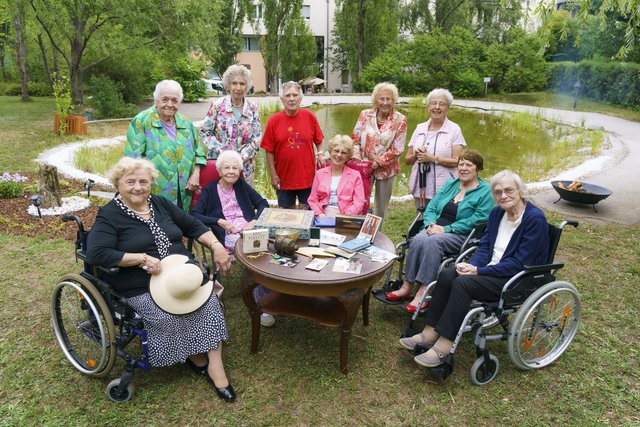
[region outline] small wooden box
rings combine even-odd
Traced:
[[[274,208],[265,208],[261,214],[256,224],[256,228],[265,228],[269,230],[269,237],[274,239],[276,230],[283,229],[292,229],[299,232],[298,239],[309,240],[309,231],[313,224],[314,213],[310,210],[298,210]]]
[[[268,245],[269,231],[266,229],[250,229],[242,232],[243,246],[243,253],[253,253],[260,252],[268,250]]]

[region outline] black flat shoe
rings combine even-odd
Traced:
[[[201,376],[208,376],[208,364],[201,367],[196,365],[195,363],[188,358],[186,360],[186,364],[197,374]]]
[[[214,383],[210,376],[207,375],[206,379],[214,388],[218,397],[228,403],[235,401],[236,395],[234,390],[230,383],[226,388],[218,388]]]

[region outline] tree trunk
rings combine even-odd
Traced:
[[[38,44],[40,48],[44,67],[52,93],[53,93],[53,80],[47,58],[46,51],[43,40],[41,34],[38,34]]]
[[[363,68],[363,61],[364,43],[365,13],[364,0],[359,0],[358,21],[358,45],[357,58],[358,62],[357,77],[358,80]]]
[[[55,166],[39,164],[39,176],[38,191],[42,198],[42,208],[47,208],[58,207],[62,205],[57,170]]]
[[[6,47],[8,41],[9,25],[10,25],[8,20],[1,27],[0,31],[3,35],[0,44],[0,64],[2,75],[2,80],[6,82],[9,78],[6,71],[5,57]]]
[[[78,37],[71,40],[70,69],[70,82],[72,99],[75,105],[83,105],[83,90],[82,86],[83,82],[81,64],[84,48],[82,40]]]
[[[22,32],[22,26],[24,11],[24,6],[18,3],[16,12],[14,16],[15,41],[16,57],[16,61],[21,82],[21,97],[22,101],[28,101],[30,100],[27,83],[28,82],[26,62],[27,53],[26,52],[26,45],[24,41],[24,36]]]

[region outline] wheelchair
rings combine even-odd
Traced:
[[[508,341],[508,350],[511,361],[519,368],[525,370],[540,369],[556,361],[569,346],[578,329],[581,316],[581,302],[579,293],[574,285],[566,281],[556,280],[556,274],[565,264],[561,262],[554,262],[555,253],[564,227],[568,225],[578,227],[578,221],[565,220],[559,226],[549,225],[550,249],[547,264],[534,266],[526,266],[503,286],[499,302],[474,302],[466,316],[454,340],[451,352],[440,366],[427,369],[436,379],[445,380],[453,372],[453,355],[458,347],[463,334],[470,331],[475,333],[474,341],[477,358],[470,370],[471,381],[477,385],[486,385],[497,377],[500,365],[498,358],[487,350],[487,342],[498,340]],[[487,334],[487,330],[498,324],[503,328],[501,333]],[[427,350],[418,346],[411,354],[417,355]],[[496,321],[487,322],[488,318]]]
[[[108,398],[117,403],[125,402],[131,399],[134,393],[133,379],[136,367],[148,372],[151,366],[148,360],[147,332],[144,328],[143,320],[128,303],[126,298],[115,292],[108,283],[101,279],[106,274],[118,273],[118,268],[106,268],[89,265],[86,261],[86,239],[89,231],[85,229],[80,219],[73,215],[64,215],[62,221],[75,221],[78,228],[75,246],[75,259],[84,263],[84,269],[79,273],[73,273],[64,275],[54,289],[50,308],[54,333],[59,346],[67,359],[75,369],[88,376],[102,378],[108,376],[116,362],[118,357],[124,360],[125,366],[122,376],[113,380],[107,386],[106,391]],[[209,266],[213,266],[213,254],[201,247],[203,259]],[[197,254],[199,245],[194,245]],[[131,345],[134,340],[138,345]]]
[[[384,294],[399,289],[403,284],[405,272],[404,265],[411,240],[423,229],[423,218],[424,208],[420,208],[418,213],[414,218],[408,229],[407,233],[403,235],[404,240],[396,245],[396,251],[398,267],[398,274],[396,278],[391,278],[393,268],[389,268],[386,273],[385,284],[382,288],[377,289],[372,292],[373,297],[384,303],[403,307],[403,302],[393,302],[388,300]],[[463,243],[459,252],[455,254],[445,254],[438,268],[438,275],[443,269],[454,266],[457,263],[469,259],[476,249],[479,241],[487,225],[486,221],[476,223]],[[413,332],[415,329],[414,323],[422,311],[417,310],[413,314],[410,323],[405,332],[402,336],[410,336],[419,332]],[[430,299],[430,289],[435,285],[434,281],[427,285],[426,291],[418,306],[422,307],[424,303]]]

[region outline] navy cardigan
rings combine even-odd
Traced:
[[[211,228],[218,240],[224,244],[225,230],[217,224],[220,219],[225,219],[222,209],[221,203],[217,189],[219,179],[210,183],[204,188],[198,201],[190,213],[195,217]],[[243,213],[243,216],[248,222],[258,218],[263,210],[268,207],[268,201],[253,189],[244,179],[240,178],[233,186],[234,192],[238,203]]]
[[[479,243],[479,248],[469,262],[477,268],[478,275],[497,277],[511,277],[521,271],[525,265],[529,266],[547,264],[550,245],[548,224],[543,212],[530,202],[527,202],[521,223],[514,232],[500,261],[496,264],[489,266],[487,265],[491,260],[500,222],[505,212],[501,207],[497,206],[490,211],[487,228]]]

